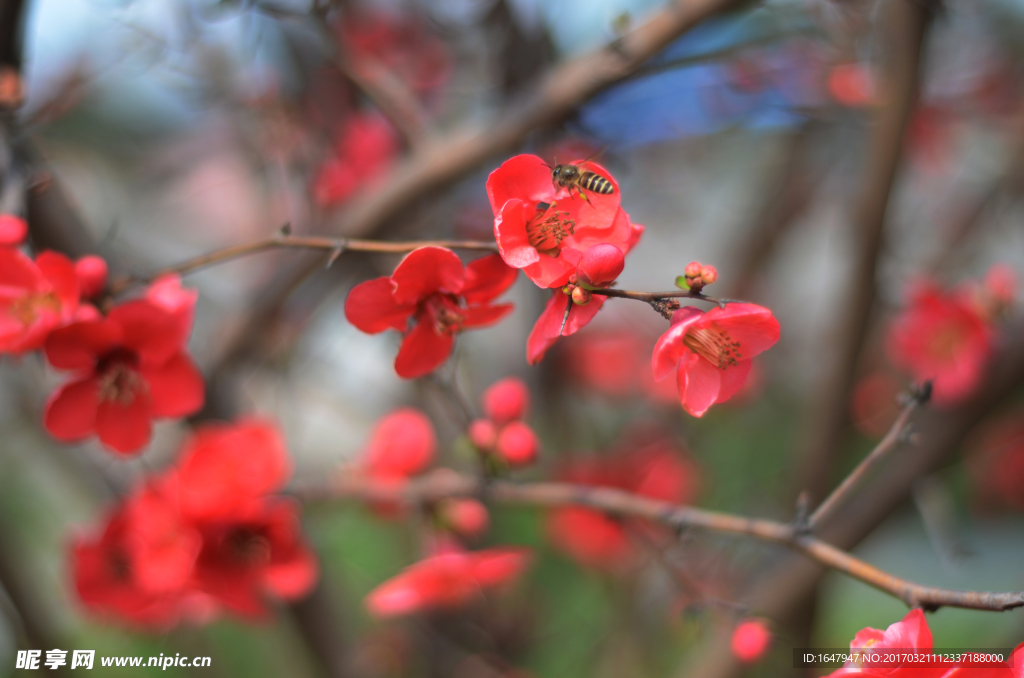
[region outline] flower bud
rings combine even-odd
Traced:
[[[731,640],[731,649],[734,656],[742,662],[749,663],[756,661],[763,657],[771,644],[771,634],[764,621],[757,619],[747,619],[735,627]]]
[[[716,281],[718,276],[717,271],[714,266],[707,265],[702,267],[700,275],[704,285],[710,285]]]
[[[502,426],[511,421],[520,419],[524,417],[529,406],[529,394],[525,383],[520,379],[513,377],[508,377],[497,382],[488,388],[484,393],[482,398],[483,408],[486,415],[496,426]]]
[[[108,266],[104,259],[95,255],[87,255],[75,261],[75,270],[82,296],[86,298],[91,298],[101,293],[106,286],[108,273]]]
[[[529,426],[521,422],[516,421],[509,424],[503,428],[498,437],[496,452],[510,467],[525,466],[536,460],[539,444],[535,434]]]
[[[575,305],[585,305],[591,301],[592,297],[592,292],[581,287],[575,287],[572,292],[572,300]]]
[[[439,515],[445,526],[460,536],[471,539],[481,535],[489,528],[489,515],[485,506],[479,501],[472,499],[446,499],[439,505]]]
[[[491,421],[484,419],[477,419],[472,422],[469,427],[467,433],[469,439],[474,446],[479,450],[488,451],[493,448],[497,440],[497,430]]]
[[[18,246],[24,241],[27,235],[27,225],[24,219],[11,214],[0,214],[0,246]]]
[[[614,245],[607,243],[602,243],[589,248],[583,255],[577,267],[576,274],[581,283],[593,288],[600,288],[612,283],[624,268],[624,255],[620,249]]]
[[[696,278],[700,277],[703,266],[700,262],[694,261],[689,263],[686,267],[684,271],[684,275],[688,278]]]

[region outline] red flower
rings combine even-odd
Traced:
[[[25,220],[12,214],[0,214],[0,246],[11,247],[15,247],[21,244],[27,236],[28,229]]]
[[[670,444],[664,441],[655,441],[639,450],[618,454],[609,458],[574,462],[559,474],[560,480],[581,484],[616,488],[653,498],[676,503],[688,503],[696,495],[697,475],[694,465],[682,458]],[[631,542],[622,522],[595,510],[578,507],[566,507],[551,511],[547,521],[547,530],[551,543],[581,564],[598,569],[616,571],[628,566],[633,560],[634,553]]]
[[[378,586],[366,597],[366,607],[377,617],[391,617],[460,606],[470,602],[479,596],[483,590],[494,588],[516,579],[528,565],[531,555],[524,549],[500,548],[474,552],[451,552],[429,557],[405,569],[402,573]]]
[[[314,181],[313,195],[319,204],[327,206],[343,202],[360,188],[383,175],[390,166],[398,150],[398,141],[389,123],[380,116],[371,114],[355,114],[347,118],[336,134],[333,154],[321,166]]]
[[[488,529],[490,522],[488,511],[482,502],[473,499],[445,499],[438,506],[438,514],[445,526],[457,534],[469,539],[474,539],[480,536]]]
[[[401,408],[382,418],[375,427],[369,444],[363,455],[366,472],[372,477],[379,479],[404,479],[422,472],[433,460],[437,444],[433,426],[428,418],[421,412],[413,408]]]
[[[569,311],[569,316],[562,330],[562,326],[569,299],[560,289],[555,289],[537,320],[527,340],[527,362],[533,366],[541,361],[546,353],[557,340],[559,336],[571,336],[589,323],[608,299],[601,295],[595,295],[589,303],[581,306],[573,303]]]
[[[512,467],[526,466],[534,462],[538,453],[539,443],[533,430],[523,422],[511,422],[501,429],[496,442],[495,452],[505,463]]]
[[[625,266],[625,258],[621,248],[607,243],[601,243],[590,248],[583,254],[576,271],[579,283],[592,288],[601,288],[606,287],[620,275]]]
[[[585,199],[576,192],[554,185],[550,168],[539,156],[519,155],[508,160],[490,175],[487,181],[487,192],[495,219],[494,231],[501,256],[509,266],[522,269],[538,286],[546,288],[565,285],[586,249],[601,243],[610,243],[627,252],[635,234],[624,212],[620,208],[620,197],[617,184],[607,171],[595,163],[585,162],[581,164],[583,170],[597,173],[612,182],[615,189],[612,194],[604,195],[588,192]]]
[[[33,261],[19,250],[0,246],[0,353],[22,353],[40,348],[51,331],[72,321],[78,309],[79,287],[74,265],[63,255],[53,252],[44,252]]]
[[[199,524],[203,546],[195,565],[195,576],[198,588],[229,609],[244,616],[259,617],[266,613],[265,598],[267,594],[283,599],[295,599],[307,593],[317,581],[318,569],[315,557],[301,539],[301,528],[298,520],[299,508],[294,502],[284,499],[269,498],[220,520],[209,520]]]
[[[426,375],[441,365],[450,354],[458,332],[494,324],[512,310],[512,304],[489,304],[515,282],[516,271],[504,265],[497,254],[477,259],[464,268],[457,255],[445,248],[429,246],[417,249],[403,259],[390,277],[383,277],[361,283],[352,289],[346,300],[345,313],[350,322],[364,332],[375,334],[390,328],[406,332],[395,361],[396,373],[403,378],[416,378]],[[411,318],[416,323],[408,330]]]
[[[756,619],[748,619],[735,626],[731,639],[731,649],[734,656],[741,661],[747,663],[754,662],[762,658],[770,646],[772,637],[771,633],[763,621]]]
[[[483,408],[486,415],[496,426],[502,426],[512,421],[524,418],[529,407],[529,392],[524,382],[520,379],[513,377],[509,377],[496,382],[486,389],[482,397]]]
[[[957,292],[945,293],[932,283],[922,282],[912,288],[910,304],[892,323],[888,332],[887,352],[894,365],[910,373],[916,381],[933,380],[933,399],[936,405],[943,406],[953,405],[971,395],[977,387],[992,351],[992,331],[968,296]]]
[[[203,378],[184,349],[192,322],[195,294],[181,289],[177,278],[156,283],[144,299],[129,302],[114,308],[106,318],[76,323],[53,332],[45,343],[48,361],[57,369],[78,370],[79,376],[52,395],[46,409],[45,426],[57,439],[70,442],[83,439],[95,433],[108,448],[124,454],[136,452],[149,442],[153,418],[180,418],[199,410],[204,402]]]
[[[80,288],[82,297],[91,298],[100,294],[106,286],[108,273],[108,266],[105,260],[95,255],[87,255],[77,260],[74,265]]]
[[[1024,423],[1019,410],[986,425],[976,440],[972,441],[971,448],[972,453],[968,460],[978,499],[986,505],[998,505],[1024,512]]]
[[[726,401],[738,392],[745,382],[751,366],[751,358],[774,345],[779,340],[779,324],[768,309],[753,304],[739,303],[702,313],[694,307],[684,307],[673,314],[672,327],[660,337],[654,349],[652,362],[655,378],[661,381],[677,367],[677,385],[682,406],[693,416],[701,417],[711,405]]]
[[[451,73],[451,60],[444,42],[428,31],[425,23],[406,15],[398,16],[381,12],[362,12],[352,15],[346,14],[346,19],[342,25],[340,43],[352,51],[356,69],[367,61],[380,64],[419,93],[428,93],[443,85]]]

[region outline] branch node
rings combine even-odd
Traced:
[[[648,301],[652,308],[668,320],[671,320],[673,312],[679,309],[681,305],[679,301],[675,299],[653,299]]]
[[[280,227],[279,231],[280,235],[287,237],[288,236],[292,235],[292,226],[290,222],[286,222]]]
[[[793,522],[794,537],[801,537],[810,536],[812,532],[810,517],[810,494],[806,489],[798,495],[796,506],[796,511]]]
[[[328,258],[325,264],[325,269],[330,269],[336,261],[347,248],[347,240],[343,239],[340,239]]]

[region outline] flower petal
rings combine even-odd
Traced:
[[[652,366],[655,379],[659,381],[668,376],[678,365],[686,349],[682,342],[684,336],[691,326],[702,316],[702,312],[695,307],[687,306],[676,311],[672,318],[673,325],[658,340],[652,353]]]
[[[138,354],[142,363],[162,365],[185,347],[189,327],[184,326],[179,313],[172,312],[147,300],[136,300],[115,307],[108,316],[109,320],[120,325],[123,333],[123,343]]]
[[[695,417],[701,417],[716,401],[720,390],[721,376],[721,371],[705,359],[687,349],[679,363],[677,378],[677,384],[681,402],[685,410]]]
[[[64,442],[74,442],[88,437],[94,432],[99,402],[99,386],[96,379],[91,376],[83,380],[71,382],[63,386],[51,396],[46,406],[44,424],[47,430],[57,439]]]
[[[720,403],[727,401],[739,391],[746,382],[752,365],[752,360],[741,360],[735,365],[729,366],[724,369],[719,369],[720,375],[720,386],[718,396],[715,402]]]
[[[455,294],[461,292],[464,282],[464,270],[460,258],[449,249],[433,246],[425,246],[417,249],[410,253],[399,263],[391,277],[394,298],[397,304],[417,303],[435,292]]]
[[[539,156],[522,154],[508,160],[490,174],[485,185],[489,200],[495,216],[510,199],[518,199],[527,203],[552,202],[556,191],[552,180],[551,169]]]
[[[165,364],[160,366],[141,366],[140,372],[149,385],[152,402],[152,417],[178,418],[193,414],[203,407],[205,396],[203,376],[195,364],[186,353],[180,352]]]
[[[527,360],[530,365],[537,364],[548,350],[558,339],[566,309],[570,302],[570,297],[555,289],[552,293],[544,309],[538,318],[527,340]],[[589,304],[581,306],[573,304],[561,336],[568,336],[578,331],[590,322],[606,301],[606,297],[595,295]]]
[[[755,304],[743,303],[730,303],[724,309],[717,307],[706,313],[702,322],[714,323],[728,332],[732,339],[740,342],[740,354],[745,359],[749,359],[773,346],[779,339],[780,327],[770,310]]]
[[[52,332],[46,340],[45,349],[47,359],[54,368],[61,369],[90,369],[95,365],[97,358],[121,344],[123,335],[119,325],[106,319],[95,321],[78,322]]]
[[[515,282],[518,276],[518,270],[505,264],[501,256],[494,254],[474,260],[467,265],[465,271],[465,284],[462,290],[461,295],[469,305],[488,302],[499,296]]]
[[[538,286],[544,288],[561,287],[567,283],[571,274],[575,271],[575,264],[570,261],[567,256],[569,249],[564,249],[559,256],[551,256],[547,254],[540,254],[538,261],[523,268],[523,272]]]
[[[123,400],[117,399],[103,400],[99,405],[96,418],[96,431],[101,441],[109,448],[123,454],[132,454],[143,448],[149,441],[151,436],[152,412],[151,400],[149,394],[138,390]]]
[[[381,277],[358,284],[352,288],[345,302],[345,313],[347,320],[363,332],[375,334],[390,328],[405,331],[408,325],[408,319],[415,310],[415,304],[399,304],[394,300],[393,293],[394,285],[389,277]]]
[[[402,378],[409,379],[425,376],[444,363],[450,354],[454,343],[454,336],[447,332],[439,334],[435,331],[434,324],[428,314],[421,314],[415,327],[404,337],[395,362],[396,373]]]
[[[494,229],[494,234],[499,250],[500,255],[507,265],[517,269],[523,268],[538,261],[541,256],[536,249],[529,242],[526,226],[529,220],[535,213],[535,207],[517,199],[510,199],[495,216]]]
[[[64,312],[69,315],[78,303],[80,295],[78,279],[74,265],[65,255],[52,251],[47,251],[37,255],[36,264],[42,274],[50,285],[60,301]]]
[[[472,306],[461,310],[463,317],[463,321],[462,325],[463,329],[472,329],[489,326],[497,322],[503,318],[514,309],[514,304],[500,304],[496,305],[488,305]]]

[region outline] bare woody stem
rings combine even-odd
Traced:
[[[631,299],[648,302],[677,298],[688,298],[715,303],[722,307],[729,303],[743,303],[738,300],[712,297],[692,290],[675,290],[663,292],[642,292],[614,289],[607,289],[593,290],[592,294],[610,297]]]
[[[566,506],[586,506],[613,516],[647,519],[678,530],[692,528],[745,536],[783,545],[803,554],[820,564],[850,576],[902,600],[909,606],[933,610],[944,606],[983,610],[1002,611],[1024,606],[1024,591],[1002,593],[965,591],[927,586],[896,577],[802,531],[795,525],[684,506],[637,495],[611,488],[559,483],[517,483],[506,481],[492,481],[486,484],[477,479],[448,470],[442,470],[399,486],[389,483],[380,483],[364,477],[344,478],[330,488],[297,490],[298,495],[307,500],[353,499],[365,501],[419,505],[457,496],[483,497],[498,503],[551,507]]]

